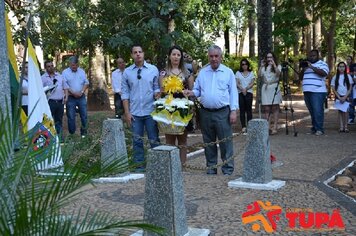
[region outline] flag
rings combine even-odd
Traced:
[[[35,51],[29,38],[28,40],[28,99],[29,97],[28,106],[28,112],[29,116],[28,121],[28,128],[32,143],[34,144],[33,150],[36,151],[41,150],[44,155],[50,155],[50,158],[44,159],[44,161],[39,164],[38,169],[40,170],[44,170],[58,167],[63,165],[59,139],[55,129],[54,122],[42,83],[39,67],[38,65]]]
[[[10,25],[8,16],[5,12],[5,14],[6,35],[7,39],[8,54],[9,62],[10,81],[11,91],[11,95],[12,111],[14,112],[18,109],[17,106],[19,97],[18,96],[18,90],[20,86],[20,80],[17,63],[16,60],[16,56],[14,51],[14,47]],[[24,131],[27,131],[26,124],[27,117],[24,111],[23,111],[20,106],[21,111],[20,114],[20,118],[23,128],[24,126]]]

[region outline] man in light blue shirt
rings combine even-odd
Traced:
[[[70,134],[74,134],[76,130],[76,124],[75,119],[76,111],[76,107],[78,107],[81,120],[81,127],[80,132],[83,139],[87,133],[87,101],[85,96],[85,92],[89,86],[89,82],[83,69],[79,68],[79,62],[77,56],[73,56],[69,58],[69,67],[62,72],[62,76],[64,80],[64,89],[68,92],[68,97],[66,105],[66,110],[68,121],[68,129]]]
[[[213,45],[208,50],[209,64],[200,70],[192,91],[185,90],[185,95],[200,97],[201,109],[199,110],[201,129],[203,136],[204,143],[216,142],[217,140],[228,139],[218,144],[220,145],[221,157],[222,161],[227,161],[222,167],[223,174],[227,175],[231,175],[234,169],[232,130],[232,124],[236,123],[238,106],[238,95],[235,77],[232,70],[221,63],[222,59],[222,51],[220,47]],[[211,145],[210,144],[205,147],[205,153],[208,170],[207,169],[207,174],[217,174],[217,170],[216,166],[218,161],[217,144]]]
[[[145,162],[144,154],[143,139],[145,127],[146,129],[147,135],[150,142],[151,148],[158,146],[159,141],[157,124],[152,118],[151,113],[154,109],[154,102],[160,95],[160,90],[158,81],[159,77],[159,73],[157,67],[144,61],[144,53],[140,45],[134,45],[131,50],[131,55],[134,61],[134,64],[126,68],[123,74],[122,87],[122,93],[121,98],[123,102],[125,122],[132,128],[133,136],[133,157],[134,161],[137,165],[136,170],[138,172],[143,172],[145,169],[144,160]]]

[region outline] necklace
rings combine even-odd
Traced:
[[[179,68],[178,71],[180,73],[176,73],[172,71],[174,70],[171,70],[171,74],[176,75],[174,76],[179,76],[182,72]]]
[[[245,71],[241,73],[244,78],[245,76],[245,78],[249,76],[250,72],[248,71],[245,72]]]

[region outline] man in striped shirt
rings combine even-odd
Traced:
[[[311,116],[312,124],[311,130],[313,134],[319,136],[324,134],[324,102],[326,98],[327,93],[326,82],[326,78],[329,72],[328,65],[323,61],[319,59],[319,50],[311,50],[308,55],[308,60],[305,64],[301,71],[300,76],[303,80],[303,86],[304,100],[307,107]]]

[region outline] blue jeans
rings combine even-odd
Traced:
[[[311,129],[313,132],[320,131],[324,133],[324,126],[323,128],[324,120],[324,104],[326,97],[326,93],[320,92],[321,93],[309,92],[304,92],[304,100],[307,107],[311,116],[312,123],[312,127]]]
[[[80,128],[81,135],[86,135],[87,133],[87,101],[84,95],[82,97],[78,98],[74,98],[73,96],[69,96],[68,99],[66,106],[66,109],[68,121],[68,129],[70,134],[74,134],[76,130],[76,107],[78,107],[81,120],[81,130]]]
[[[133,143],[133,159],[134,163],[138,164],[141,163],[140,168],[144,169],[144,165],[143,162],[145,161],[144,154],[143,138],[144,134],[144,130],[146,129],[147,135],[150,142],[151,149],[159,145],[158,131],[157,124],[150,115],[146,115],[148,116],[133,116],[134,120],[132,121]]]

